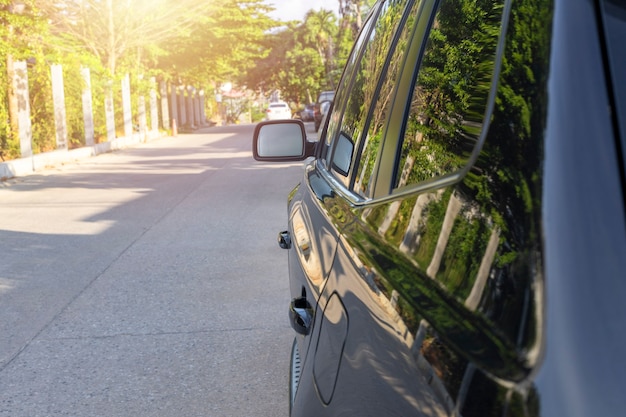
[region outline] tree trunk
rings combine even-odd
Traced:
[[[6,59],[8,82],[8,107],[10,123],[10,136],[11,140],[16,140],[19,134],[18,115],[18,102],[16,92],[14,77],[14,72],[13,57],[9,52]]]
[[[111,73],[111,75],[115,75],[116,65],[116,61],[115,28],[114,19],[113,0],[107,0],[108,22],[108,45],[109,43],[108,52],[109,54],[107,58],[108,60],[108,67]]]

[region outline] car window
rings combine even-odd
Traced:
[[[394,37],[399,27],[405,23],[402,16],[408,3],[412,3],[416,9],[420,1],[410,2],[406,0],[392,0],[384,3],[379,15],[369,36],[365,42],[362,57],[356,65],[343,113],[339,122],[333,119],[333,129],[338,129],[338,137],[333,155],[329,156],[332,161],[333,172],[346,186],[350,185],[348,174],[355,156],[354,151],[360,140],[372,105],[378,92],[377,83],[371,80],[378,80],[388,66],[386,58],[389,54],[390,46],[395,44]],[[397,66],[397,62],[392,62],[392,66]],[[337,113],[342,110],[336,108]],[[392,72],[397,69],[392,68]]]
[[[373,9],[365,23],[361,32],[354,45],[345,67],[337,92],[336,97],[334,97],[335,103],[329,116],[328,127],[325,135],[320,138],[324,145],[321,150],[321,160],[330,166],[330,161],[331,153],[328,152],[333,139],[336,135],[340,121],[342,110],[348,97],[349,87],[354,69],[357,64],[361,54],[363,46],[368,38],[378,9]]]
[[[494,71],[497,46],[501,28],[503,0],[468,2],[465,8],[459,8],[456,1],[442,1],[431,28],[410,103],[410,109],[403,136],[402,148],[399,163],[395,166],[394,188],[400,188],[457,172],[467,165],[483,132],[483,123],[489,110],[488,105]]]
[[[385,46],[391,42],[390,38],[395,31],[396,26],[389,26],[389,20],[404,24],[401,29],[390,58],[385,68],[385,73],[380,84],[375,91],[369,91],[367,100],[373,100],[374,106],[367,106],[370,110],[368,115],[362,112],[350,120],[350,115],[346,117],[347,125],[353,125],[360,135],[363,131],[367,131],[355,159],[360,161],[352,185],[354,191],[364,197],[370,196],[369,184],[379,152],[381,140],[389,109],[397,82],[410,40],[414,33],[416,24],[419,18],[418,14],[421,7],[420,1],[415,1],[411,6],[406,22],[400,22],[400,19],[381,19],[381,26],[385,26],[393,32],[380,30],[381,35],[377,42],[381,45],[373,44],[370,55],[364,60],[362,76],[362,83],[368,86],[372,83],[368,83],[369,73],[369,68],[379,61],[377,49]],[[393,16],[402,10],[391,9],[389,13]]]

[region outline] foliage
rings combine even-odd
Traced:
[[[425,269],[429,264],[435,252],[436,247],[440,232],[442,229],[446,211],[451,195],[451,191],[447,191],[442,198],[431,202],[425,207],[423,216],[428,219],[417,251],[415,255],[416,262]]]
[[[124,133],[120,89],[121,79],[128,74],[131,81],[133,115],[137,114],[139,96],[144,95],[148,104],[149,79],[153,78],[180,85],[194,85],[207,91],[207,111],[218,111],[213,92],[224,82],[232,82],[236,89],[255,90],[263,95],[276,91],[295,107],[313,100],[321,89],[334,89],[355,35],[354,30],[338,31],[339,26],[353,28],[360,17],[353,13],[342,13],[342,22],[337,22],[337,16],[328,10],[307,13],[303,22],[278,23],[267,15],[274,9],[262,0],[218,0],[207,2],[192,0],[81,0],[21,0],[25,5],[24,10],[13,10],[14,0],[0,0],[0,81],[4,87],[9,84],[6,63],[10,59],[29,62],[28,73],[34,153],[44,152],[56,148],[50,68],[51,63],[63,66],[68,141],[71,148],[85,145],[81,96],[85,85],[80,69],[89,68],[91,76],[91,90],[96,142],[106,140],[105,96],[113,94],[117,134]],[[0,150],[4,158],[20,157],[20,143],[15,130],[11,127],[9,89],[0,88]],[[368,8],[368,2],[359,1],[359,13]]]
[[[15,6],[13,0],[0,0],[0,45],[0,85],[10,87],[12,75],[8,71],[14,61],[27,61],[31,64],[37,61],[43,54],[42,40],[47,36],[46,23],[38,7],[40,3],[33,0],[24,0],[20,2],[20,6]],[[0,156],[4,159],[12,159],[20,156],[20,144],[17,135],[17,120],[11,117],[11,107],[15,108],[16,100],[11,88],[2,88],[0,92],[0,137]]]
[[[269,93],[275,90],[280,91],[282,99],[289,102],[295,102],[298,107],[300,103],[312,102],[319,88],[319,81],[323,76],[323,65],[317,50],[311,45],[307,43],[307,34],[306,25],[290,25],[288,29],[269,35],[268,44],[270,51],[267,58],[257,62],[256,68],[251,72],[250,81],[255,88]]]
[[[278,24],[266,15],[272,9],[260,0],[219,0],[210,3],[211,9],[197,20],[186,33],[181,33],[168,47],[168,54],[158,60],[158,67],[178,79],[203,83],[210,81],[217,84],[228,81],[245,86],[245,75],[255,61],[268,54],[264,44],[266,32]]]
[[[250,71],[248,79],[248,86],[266,93],[278,90],[284,100],[295,103],[298,108],[303,103],[310,103],[314,101],[319,91],[334,89],[338,80],[337,72],[333,70],[339,65],[343,68],[343,63],[337,61],[334,53],[338,29],[335,15],[329,11],[324,9],[317,11],[309,11],[301,24],[290,23],[281,29],[269,34],[265,45],[269,52],[265,58],[257,61],[255,67]]]
[[[40,0],[41,8],[49,18],[53,33],[58,37],[64,49],[68,52],[86,52],[98,58],[113,75],[117,72],[119,66],[130,67],[149,63],[150,58],[162,52],[165,45],[180,34],[188,31],[200,18],[208,13],[212,3],[193,0],[128,0],[124,1],[114,0],[84,0],[79,2],[70,0]]]
[[[49,65],[44,61],[37,60],[29,71],[29,91],[31,115],[31,120],[37,120],[37,123],[32,123],[32,132],[33,138],[32,143],[33,153],[40,153],[56,149],[56,130],[54,120],[51,77]]]
[[[493,208],[494,218],[505,233],[513,234],[516,241],[530,241],[533,236],[514,235],[519,231],[506,230],[506,223],[494,213],[509,213],[514,219],[523,219],[536,223],[524,225],[519,230],[529,230],[536,236],[539,232],[536,227],[538,212],[538,200],[541,194],[537,180],[539,177],[541,149],[534,137],[545,129],[544,123],[545,108],[537,108],[548,101],[539,94],[546,94],[541,88],[546,82],[545,73],[538,69],[543,68],[548,57],[550,44],[547,32],[535,28],[548,26],[549,14],[548,0],[537,2],[526,0],[521,0],[519,6],[512,11],[509,26],[509,41],[502,62],[502,74],[494,111],[494,120],[490,127],[484,151],[476,166],[480,168],[469,173],[465,182],[474,192],[478,200]],[[505,142],[501,139],[514,135],[518,140]],[[503,197],[512,195],[517,197],[514,199]]]
[[[481,258],[475,255],[485,253],[491,230],[490,231],[482,217],[474,217],[466,213],[461,213],[456,219],[445,251],[443,255],[441,265],[436,278],[448,288],[450,292],[460,299],[467,299],[470,293],[480,266]]]
[[[337,88],[332,76],[336,64],[334,57],[335,39],[337,32],[336,18],[332,12],[323,9],[317,12],[309,11],[305,17],[306,37],[306,41],[315,47],[322,61],[324,68],[324,72],[327,78],[322,86],[324,90],[333,89]]]
[[[8,54],[12,55],[15,60],[21,60],[29,58],[31,53],[31,49],[37,49],[41,43],[41,37],[46,35],[46,23],[40,12],[39,7],[40,2],[35,0],[21,0],[22,7],[13,6],[14,0],[0,0],[0,36],[0,53],[4,58]]]

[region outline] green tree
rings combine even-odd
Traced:
[[[316,93],[320,88],[321,81],[325,77],[321,60],[317,52],[312,47],[304,47],[299,41],[299,34],[302,34],[304,27],[300,27],[296,35],[293,47],[285,53],[285,61],[278,73],[278,85],[284,96],[295,103],[298,109],[302,103],[309,103],[313,101]]]
[[[307,41],[315,45],[318,53],[323,64],[327,83],[324,88],[333,90],[336,86],[332,74],[336,68],[335,55],[334,51],[335,47],[335,40],[338,28],[337,25],[337,19],[334,13],[328,10],[322,9],[318,11],[309,11],[305,17],[305,24],[307,28]]]
[[[338,62],[334,54],[338,29],[335,15],[327,10],[314,11],[310,10],[305,16],[304,21],[300,23],[292,22],[287,24],[284,28],[268,35],[265,45],[269,52],[265,58],[256,62],[255,68],[249,72],[248,85],[257,90],[266,93],[278,90],[284,99],[293,103],[298,107],[303,103],[313,101],[319,91],[334,88],[339,78],[336,68],[343,67],[343,62]]]
[[[11,0],[0,0],[0,48],[0,84],[7,87],[0,89],[0,118],[3,122],[0,126],[0,155],[2,159],[20,157],[20,147],[18,135],[17,116],[17,99],[13,86],[13,63],[17,60],[28,60],[33,61],[32,57],[42,54],[42,44],[41,39],[47,36],[47,24],[37,7],[38,3],[34,0],[22,0],[18,2]]]
[[[267,49],[264,44],[268,31],[279,24],[266,14],[273,9],[260,0],[218,0],[211,3],[211,10],[203,16],[186,32],[181,34],[166,47],[167,54],[160,59],[158,65],[161,69],[178,77],[203,83],[210,81],[214,83],[229,81],[244,85],[248,70],[254,66],[255,62],[267,55]]]
[[[163,47],[173,39],[191,29],[198,20],[210,12],[213,2],[199,2],[195,0],[103,0],[40,0],[38,3],[51,22],[53,32],[62,40],[58,44],[67,52],[87,52],[98,58],[113,76],[117,72],[119,65],[141,62],[164,52]]]
[[[269,93],[275,90],[280,91],[281,97],[286,100],[294,103],[298,108],[302,102],[310,102],[323,83],[325,76],[323,61],[318,51],[312,26],[307,24],[308,19],[301,23],[289,23],[286,28],[275,33],[268,35],[266,45],[269,52],[267,57],[257,62],[255,67],[249,74],[249,85],[259,91]]]

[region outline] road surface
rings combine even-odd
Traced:
[[[277,233],[286,227],[286,196],[302,175],[302,164],[264,164],[253,161],[250,150],[253,125],[210,128],[174,138],[163,138],[131,149],[103,155],[0,183],[0,416],[287,416],[288,357],[293,334],[286,317],[289,300],[286,253],[276,243]]]

